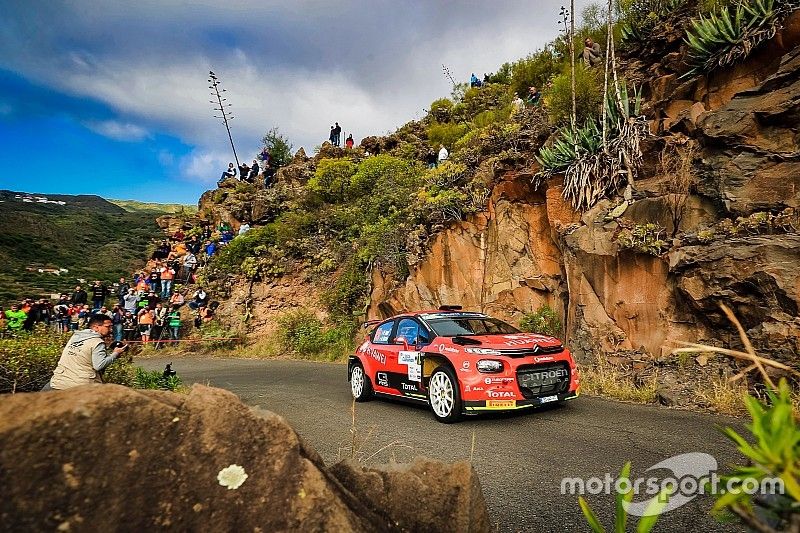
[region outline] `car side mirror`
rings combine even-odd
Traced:
[[[404,337],[400,336],[394,338],[393,344],[398,345],[403,345],[405,350],[407,351],[409,350],[409,346],[408,342]]]

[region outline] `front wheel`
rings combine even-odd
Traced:
[[[458,382],[453,372],[450,368],[443,366],[439,366],[432,374],[428,384],[428,400],[435,418],[439,421],[445,423],[450,423],[455,422],[461,418],[462,412],[462,404]]]
[[[352,369],[350,378],[351,392],[356,402],[364,402],[373,398],[373,391],[371,383],[365,373],[361,363],[356,363]]]

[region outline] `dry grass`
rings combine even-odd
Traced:
[[[653,375],[647,382],[638,386],[631,378],[628,371],[623,367],[616,366],[598,359],[593,365],[580,365],[581,392],[587,394],[606,397],[622,401],[638,403],[655,403],[658,385],[657,376]]]
[[[746,410],[743,402],[743,397],[748,392],[747,387],[738,382],[731,382],[727,377],[721,377],[712,380],[705,386],[697,391],[696,396],[698,403],[711,410],[721,414],[737,416],[746,414]]]

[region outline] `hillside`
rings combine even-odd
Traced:
[[[780,1],[770,13],[755,14],[737,43],[723,39],[692,48],[685,41],[692,21],[729,3],[671,2],[633,2],[659,11],[631,10],[617,22],[619,86],[610,81],[604,120],[602,68],[576,68],[577,120],[571,126],[569,61],[563,36],[541,51],[501,67],[481,88],[454,87],[453,96],[432,102],[424,119],[408,123],[389,136],[365,138],[354,151],[325,145],[311,158],[300,150],[268,189],[231,181],[200,198],[200,216],[237,227],[246,222],[256,227],[215,256],[204,275],[226,299],[224,315],[248,318],[247,330],[257,335],[273,332],[284,317],[303,307],[336,331],[361,319],[383,318],[402,311],[456,304],[490,313],[518,325],[526,315],[553,312],[556,330],[584,366],[616,369],[631,386],[656,390],[662,403],[710,403],[707,391],[734,387],[725,380],[745,368],[730,359],[699,354],[679,357],[671,353],[683,340],[741,349],[742,341],[718,305],[733,308],[758,352],[800,369],[800,273],[800,181],[797,118],[800,114],[800,13]],[[514,99],[532,86],[545,87],[540,102],[521,107]],[[605,44],[604,25],[585,22],[576,40],[588,35]],[[442,144],[450,150],[449,160],[432,169],[426,165]],[[602,148],[603,119],[608,130],[608,150]]]
[[[6,303],[25,297],[47,296],[74,287],[80,278],[88,280],[98,279],[112,281],[143,265],[152,239],[159,237],[161,233],[155,222],[156,213],[150,210],[130,212],[98,196],[84,195],[50,195],[0,191],[0,217],[4,225],[0,240],[0,302]],[[39,272],[38,269],[66,270],[59,273]]]
[[[196,213],[197,207],[193,205],[175,204],[164,204],[147,202],[143,202],[135,200],[130,200],[108,199],[109,202],[130,212],[148,212],[156,215],[171,214],[182,214],[180,213],[191,214]]]

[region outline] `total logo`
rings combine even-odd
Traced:
[[[406,383],[405,382],[400,384],[403,390],[412,391],[416,391],[418,390],[416,386],[417,385]]]
[[[507,399],[515,397],[514,393],[510,391],[487,391],[487,397],[494,399]]]

